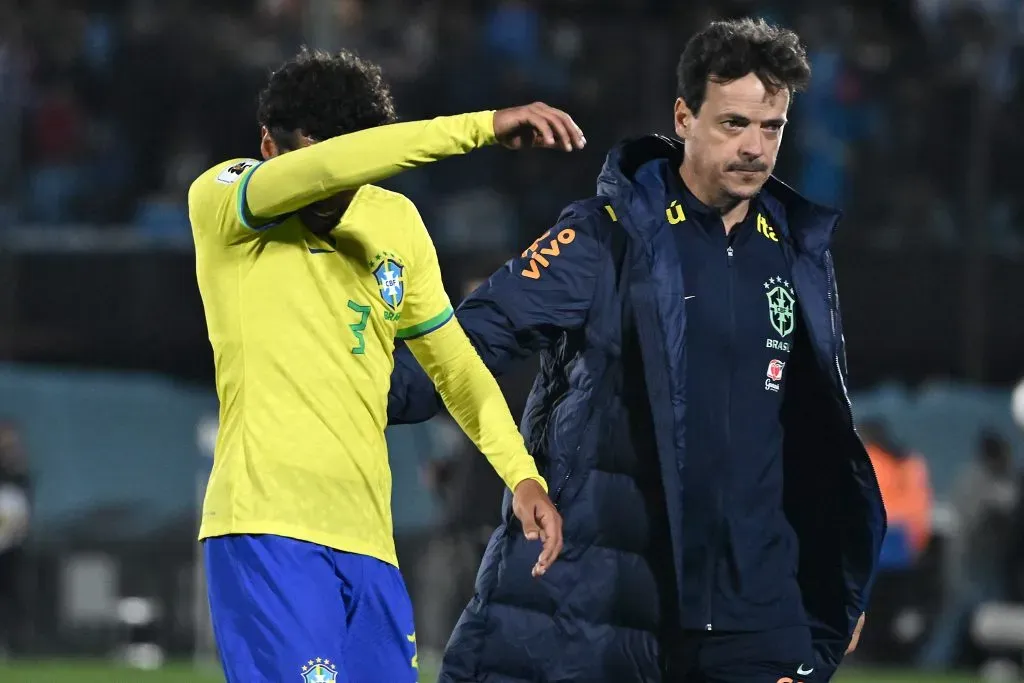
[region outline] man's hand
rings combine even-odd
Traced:
[[[562,518],[540,484],[536,480],[528,479],[519,483],[514,490],[513,503],[513,512],[522,524],[525,536],[529,540],[540,539],[543,543],[542,551],[532,571],[534,577],[542,576],[557,558],[563,546],[562,529]]]
[[[865,614],[862,613],[858,621],[851,639],[851,641],[845,653],[849,654],[855,651],[858,645],[861,634],[865,621]]]
[[[530,146],[551,149],[561,149],[567,152],[583,148],[586,142],[583,133],[570,116],[564,112],[539,102],[528,105],[500,110],[494,114],[493,126],[496,138],[506,148],[517,150]]]

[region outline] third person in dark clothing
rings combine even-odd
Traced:
[[[27,557],[25,548],[31,520],[30,485],[27,460],[19,429],[14,423],[0,420],[0,660],[9,655],[17,654],[25,645],[25,629],[27,613],[24,595],[24,583]]]
[[[564,519],[564,555],[539,582],[518,578],[535,551],[507,511],[481,563],[475,592],[445,650],[441,683],[766,683],[828,682],[846,652],[855,646],[877,564],[886,521],[876,478],[855,429],[846,390],[845,343],[830,246],[839,213],[807,201],[772,176],[792,98],[811,78],[806,55],[795,33],[757,21],[712,22],[689,42],[680,59],[673,125],[682,142],[655,135],[626,142],[611,150],[598,181],[598,196],[569,205],[555,225],[465,301],[456,315],[492,373],[504,374],[515,360],[540,352],[541,367],[523,417],[522,432]],[[397,351],[389,411],[392,421],[419,421],[440,409],[432,385],[405,350]]]

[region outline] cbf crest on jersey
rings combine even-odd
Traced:
[[[796,298],[792,287],[789,282],[781,277],[773,277],[764,283],[768,303],[770,319],[772,326],[779,336],[784,338],[793,332],[795,321]]]
[[[377,255],[371,263],[372,272],[376,280],[381,298],[388,307],[397,311],[400,307],[404,299],[404,267],[396,254],[384,252]]]
[[[302,683],[337,683],[337,670],[330,660],[318,658],[315,660],[310,660],[301,668]]]

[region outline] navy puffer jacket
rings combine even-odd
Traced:
[[[529,575],[539,547],[525,541],[506,494],[504,523],[494,532],[477,576],[476,594],[463,614],[445,652],[441,683],[668,683],[664,662],[678,629],[682,539],[686,532],[679,470],[685,462],[685,281],[666,212],[664,189],[637,184],[634,172],[646,162],[661,158],[682,159],[680,144],[658,135],[621,144],[609,154],[595,197],[568,206],[557,223],[519,257],[511,260],[461,306],[456,316],[490,369],[499,375],[514,361],[540,351],[542,364],[523,418],[522,431],[565,521],[565,551],[545,577],[536,581]],[[801,313],[783,408],[786,514],[800,541],[799,580],[817,655],[814,666],[827,681],[834,672],[868,596],[885,527],[884,509],[872,467],[854,428],[846,392],[845,352],[838,296],[829,245],[839,214],[811,203],[772,178],[760,196],[782,238]],[[441,409],[432,386],[406,350],[398,350],[389,408],[392,423],[422,421]]]

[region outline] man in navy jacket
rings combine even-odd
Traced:
[[[491,371],[500,375],[515,361],[539,351],[542,365],[522,420],[523,433],[564,518],[564,554],[541,580],[526,579],[536,554],[509,513],[493,535],[478,574],[476,590],[445,651],[441,682],[762,683],[828,681],[859,633],[886,523],[874,471],[854,428],[846,388],[845,349],[830,243],[839,214],[807,201],[771,177],[792,97],[811,77],[805,54],[795,33],[750,20],[713,23],[689,42],[680,61],[674,129],[684,144],[654,135],[614,147],[598,180],[598,196],[567,206],[557,223],[461,304],[457,317]],[[441,408],[431,384],[406,350],[397,351],[389,410],[392,423],[426,420]]]

